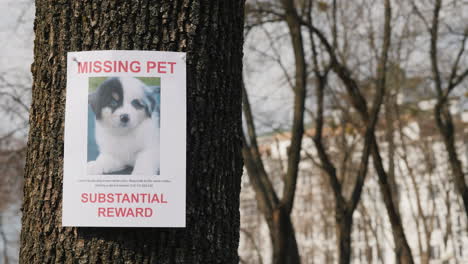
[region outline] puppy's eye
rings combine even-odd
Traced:
[[[111,100],[109,104],[110,107],[117,107],[118,103],[117,101],[113,100]]]
[[[142,109],[144,106],[140,100],[136,100],[136,99],[132,101],[131,104],[137,109]]]

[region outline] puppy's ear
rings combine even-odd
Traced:
[[[156,106],[156,102],[152,95],[145,95],[145,99],[144,97],[143,101],[145,108],[146,113],[148,117],[151,117],[152,114],[155,110]]]
[[[98,118],[98,97],[97,92],[94,92],[88,95],[88,104],[89,104],[96,115]]]
[[[149,86],[145,87],[145,102],[147,106],[149,113],[155,112],[159,112],[159,106],[158,99],[160,92],[160,87],[158,86]]]

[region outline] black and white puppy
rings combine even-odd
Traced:
[[[122,170],[129,166],[133,167],[132,175],[152,175],[157,173],[159,169],[159,128],[152,115],[153,111],[160,108],[156,105],[155,98],[149,95],[148,88],[142,81],[131,77],[111,77],[102,83],[94,93],[90,94],[88,99],[96,117],[96,123],[95,136],[99,151],[99,155],[95,161],[89,161],[87,165],[87,171],[89,175],[96,175],[115,172]]]

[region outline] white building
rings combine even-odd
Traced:
[[[467,222],[462,203],[455,189],[446,157],[445,147],[439,139],[438,132],[433,123],[423,124],[408,120],[402,130],[402,134],[395,132],[395,178],[397,183],[399,206],[403,221],[406,235],[416,263],[468,263],[468,243]],[[316,156],[315,148],[309,135],[314,131],[307,131],[303,143],[304,157],[300,165],[300,174],[298,179],[295,202],[292,216],[302,263],[336,263],[337,252],[336,245],[334,211],[334,198],[328,186],[328,178],[308,156]],[[352,237],[352,263],[395,263],[392,232],[371,160],[360,204],[354,214],[354,221]],[[269,231],[261,213],[257,208],[254,191],[249,182],[248,176],[244,175],[242,182],[241,203],[241,238],[239,254],[243,263],[271,263],[271,245]],[[288,133],[282,133],[260,138],[259,143],[265,162],[265,168],[269,171],[276,189],[280,190],[282,182],[276,171],[284,169],[290,137]],[[459,155],[467,169],[468,144],[461,139]],[[388,170],[387,149],[385,144],[380,144],[382,155]],[[458,126],[462,134],[468,135],[468,123],[461,122]],[[339,155],[341,150],[336,147],[330,146],[332,155]],[[324,131],[326,137],[335,137],[333,131]],[[345,178],[345,193],[347,184]]]

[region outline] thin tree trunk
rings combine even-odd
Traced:
[[[282,4],[286,12],[285,19],[288,25],[289,33],[293,47],[295,64],[293,120],[291,130],[291,142],[289,147],[286,173],[283,178],[283,191],[280,199],[273,187],[271,180],[264,167],[257,144],[255,128],[253,116],[245,87],[244,88],[244,110],[247,126],[247,134],[250,142],[247,142],[247,137],[244,137],[244,148],[243,153],[249,177],[256,193],[258,204],[265,218],[269,228],[273,247],[272,256],[273,264],[295,264],[300,263],[300,258],[293,227],[290,216],[293,209],[297,180],[299,173],[299,163],[301,159],[302,142],[304,130],[304,117],[306,90],[306,69],[305,56],[299,18],[292,0],[282,0]]]
[[[392,193],[392,197],[397,210],[399,210],[399,203],[400,201],[399,196],[398,187],[395,174],[395,154],[396,150],[395,137],[395,115],[394,110],[397,106],[395,100],[397,100],[390,89],[387,96],[384,101],[384,116],[386,124],[385,129],[385,138],[388,145],[387,155],[388,157],[388,168],[387,172],[388,176],[388,180]],[[400,78],[395,76],[391,76],[391,78]]]
[[[466,42],[468,38],[468,31],[465,32],[460,50],[452,67],[451,77],[449,78],[447,87],[444,90],[443,83],[443,79],[439,67],[438,43],[439,31],[439,17],[442,6],[442,0],[435,0],[434,5],[433,16],[430,30],[429,31],[431,37],[430,42],[430,54],[432,74],[437,95],[437,103],[434,109],[434,114],[437,126],[442,136],[445,147],[448,155],[448,159],[456,189],[460,195],[462,199],[465,211],[465,214],[468,218],[468,187],[463,170],[461,161],[459,159],[455,144],[455,128],[449,108],[449,104],[448,99],[450,92],[468,76],[468,68],[462,73],[457,73],[459,66],[458,64],[464,52]],[[464,228],[468,231],[468,225]]]
[[[300,263],[300,259],[294,229],[290,217],[290,215],[283,210],[277,209],[273,214],[273,225],[275,226],[274,231],[272,234],[273,256],[273,262],[271,262],[275,264],[296,263]]]
[[[440,105],[440,101],[436,107],[435,113],[436,117],[436,122],[443,139],[447,151],[448,157],[448,162],[450,166],[456,189],[461,196],[465,211],[465,214],[468,218],[468,187],[467,183],[465,179],[465,174],[463,171],[462,164],[458,157],[457,151],[455,145],[455,134],[454,127],[450,113],[447,105]],[[441,116],[445,115],[445,125]],[[465,229],[468,231],[468,224]]]
[[[391,39],[391,4],[390,0],[384,0],[384,30],[381,54],[378,60],[376,82],[376,94],[374,97],[372,107],[369,109],[366,98],[363,95],[358,82],[353,77],[350,71],[345,64],[340,63],[334,49],[324,34],[318,29],[311,24],[305,24],[320,40],[324,47],[330,57],[331,67],[344,84],[350,98],[349,98],[354,109],[358,112],[367,128],[364,137],[364,142],[363,157],[366,158],[366,151],[370,150],[378,177],[384,201],[390,220],[397,252],[397,258],[400,263],[413,263],[412,254],[404,233],[401,217],[392,195],[392,190],[389,184],[389,177],[384,167],[375,133],[375,129],[379,117],[379,113],[386,91],[386,75]],[[358,174],[358,184],[355,186],[362,186],[367,171],[367,160],[361,160],[362,174]],[[351,208],[353,211],[359,200],[362,187],[354,189],[351,200]],[[333,189],[338,195],[341,187],[338,183]]]
[[[243,1],[175,0],[151,1],[143,0],[133,1],[129,0],[76,1],[37,0],[36,5],[34,63],[31,70],[34,77],[28,149],[26,163],[20,257],[20,263],[238,263],[240,178],[242,173],[241,146],[241,84],[243,28]],[[61,228],[64,107],[66,79],[66,51],[103,50],[101,49],[187,51],[187,194],[186,219],[187,227],[182,229],[134,228]]]
[[[8,240],[4,230],[3,215],[4,214],[0,214],[0,236],[2,241],[3,247],[3,251],[2,249],[3,255],[3,263],[5,264],[9,264],[8,247]]]
[[[259,264],[263,264],[263,260],[260,249],[258,246],[256,241],[251,232],[246,229],[242,228],[240,228],[240,231],[245,235],[252,245],[254,250],[257,255],[258,261]]]
[[[336,225],[337,238],[339,257],[339,262],[337,263],[343,264],[347,264],[351,262],[351,237],[353,221],[352,217],[352,213],[340,212],[337,210],[336,222],[337,226]]]
[[[306,91],[307,68],[305,58],[304,46],[299,16],[292,0],[282,0],[282,4],[285,11],[285,19],[289,29],[289,34],[291,39],[291,43],[293,47],[295,66],[294,97],[293,120],[291,131],[291,141],[288,153],[288,165],[283,190],[283,194],[280,207],[290,215],[293,208],[297,179],[299,172],[299,164],[301,157],[302,142],[304,130],[304,118]]]

